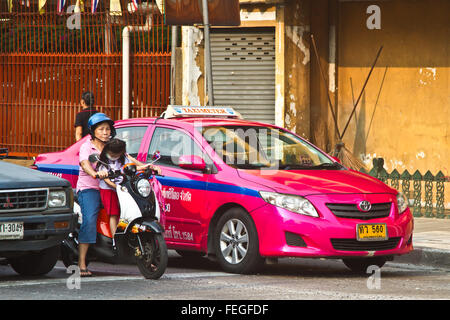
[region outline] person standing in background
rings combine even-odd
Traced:
[[[81,105],[83,108],[76,116],[75,122],[74,127],[75,125],[75,137],[76,141],[78,141],[89,133],[89,130],[87,124],[90,117],[94,114],[98,112],[94,107],[94,96],[92,92],[88,91],[82,94]]]

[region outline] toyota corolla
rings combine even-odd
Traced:
[[[238,273],[248,273],[253,271],[267,259],[282,257],[325,258],[339,258],[352,270],[361,272],[371,265],[381,266],[395,256],[408,253],[412,250],[413,218],[403,194],[371,176],[349,169],[304,139],[291,132],[277,126],[244,120],[232,108],[218,108],[170,106],[161,118],[139,118],[115,121],[117,137],[127,142],[127,152],[142,162],[150,162],[153,153],[158,150],[162,156],[158,162],[164,176],[158,178],[162,184],[166,211],[165,236],[168,246],[185,256],[214,256],[225,271]],[[36,168],[65,178],[75,186],[78,174],[78,150],[87,137],[63,151],[39,155],[35,162]]]

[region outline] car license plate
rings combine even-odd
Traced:
[[[0,240],[8,240],[23,239],[24,233],[24,229],[23,222],[9,222],[5,223],[0,223]]]
[[[386,240],[388,239],[387,228],[386,224],[382,223],[383,224],[358,224],[357,227],[357,240],[360,241],[373,241]]]

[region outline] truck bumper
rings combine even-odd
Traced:
[[[74,231],[77,219],[76,215],[72,212],[66,213],[29,215],[0,217],[0,223],[7,222],[24,222],[24,235],[23,239],[11,240],[0,240],[0,256],[8,257],[16,253],[32,251],[40,251],[60,244],[63,239],[67,237],[69,233]]]

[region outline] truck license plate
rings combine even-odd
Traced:
[[[4,223],[0,223],[0,240],[8,240],[23,239],[24,233],[24,229],[23,222],[8,222]]]
[[[388,239],[387,228],[386,224],[382,223],[380,224],[358,224],[357,227],[357,240],[360,241],[375,241],[386,240]]]

